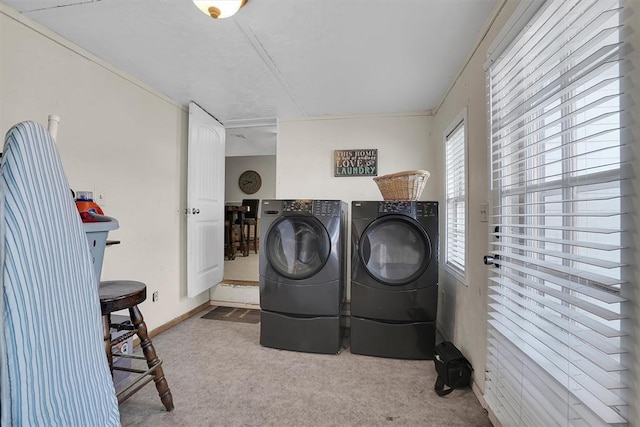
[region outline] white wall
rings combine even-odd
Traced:
[[[378,149],[378,161],[379,175],[408,170],[425,169],[431,172],[420,200],[441,200],[441,146],[429,143],[433,117],[426,115],[395,115],[390,116],[330,118],[298,120],[285,120],[279,122],[276,169],[277,180],[276,189],[278,199],[338,199],[347,202],[349,206],[348,222],[350,235],[351,202],[355,200],[384,200],[372,177],[334,177],[334,150],[361,149]],[[350,255],[347,259],[347,274],[350,278]],[[347,286],[346,298],[350,300],[350,286]]]
[[[283,120],[279,121],[276,169],[276,188],[277,198],[340,199],[349,203],[354,200],[383,200],[379,190],[372,177],[334,177],[334,150],[355,149],[378,149],[378,161],[379,175],[406,170],[423,169],[429,170],[432,174],[422,195],[421,200],[439,200],[441,183],[440,174],[441,161],[440,146],[429,145],[432,117],[425,115],[397,115],[389,116],[333,118],[298,120]]]
[[[244,199],[271,199],[275,198],[276,190],[276,156],[257,156],[227,157],[225,164],[225,201],[228,203],[239,203]],[[253,194],[246,194],[241,191],[238,183],[240,175],[247,170],[254,170],[260,174],[262,181],[262,185],[259,191]]]
[[[186,299],[185,276],[185,219],[181,211],[186,202],[185,187],[187,122],[188,116],[186,109],[123,74],[0,3],[0,127],[5,133],[15,122],[31,120],[45,124],[50,113],[60,115],[61,121],[58,136],[58,146],[71,187],[77,190],[99,189],[105,196],[104,212],[120,221],[120,229],[111,233],[110,238],[121,240],[121,244],[106,249],[102,279],[123,278],[144,281],[149,295],[155,291],[159,291],[159,300],[153,303],[150,298],[140,307],[151,330],[208,301],[208,292],[193,299]]]

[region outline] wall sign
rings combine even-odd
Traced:
[[[341,177],[374,176],[377,176],[378,172],[377,164],[378,160],[378,149],[351,149],[349,150],[334,150],[334,177]]]

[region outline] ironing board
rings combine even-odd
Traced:
[[[11,128],[7,134],[0,166],[0,298],[0,405],[2,426],[112,426],[120,424],[116,397],[104,350],[102,321],[97,285],[88,244],[54,141],[45,128],[35,122],[22,122]]]

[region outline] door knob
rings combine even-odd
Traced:
[[[192,211],[193,214],[199,214],[200,212],[200,210],[195,208],[193,208]]]
[[[498,261],[500,259],[499,255],[485,255],[483,259],[484,264],[487,265],[493,265],[498,268],[501,266],[494,261]]]

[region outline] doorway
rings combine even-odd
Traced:
[[[225,201],[226,205],[240,206],[248,199],[258,200],[271,199],[275,198],[275,181],[276,155],[263,155],[261,156],[227,156],[225,164],[226,175],[225,188]],[[228,282],[241,283],[258,283],[258,256],[261,249],[260,232],[260,212],[258,207],[256,214],[256,227],[250,227],[250,235],[248,251],[237,251],[233,259],[226,258],[224,280]],[[255,171],[259,176],[261,184],[256,192],[249,194],[245,193],[239,182],[241,175],[248,171]],[[253,240],[254,232],[257,237],[255,246]],[[256,188],[248,190],[252,191]]]

